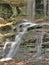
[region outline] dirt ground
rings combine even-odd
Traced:
[[[31,61],[32,62],[24,61],[19,61],[12,59],[12,60],[5,62],[0,62],[0,65],[38,65],[36,64],[41,65],[49,65],[49,61],[47,62],[45,62],[45,61],[41,63],[36,63],[35,61],[35,63]]]
[[[0,62],[0,65],[25,65],[29,63],[25,61],[19,61],[12,59],[12,60],[5,62]]]

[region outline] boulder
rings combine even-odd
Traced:
[[[0,18],[0,24],[6,24],[8,22],[2,18]]]

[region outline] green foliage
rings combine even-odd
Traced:
[[[5,18],[5,19],[10,18],[10,17],[12,14],[12,10],[9,4],[2,4],[4,5],[0,5],[0,17]]]

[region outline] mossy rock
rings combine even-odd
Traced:
[[[8,4],[2,3],[4,4],[0,4],[0,17],[5,18],[3,19],[7,19],[11,17],[13,12],[12,13],[12,9],[10,5]]]

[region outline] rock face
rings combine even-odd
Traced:
[[[7,21],[2,18],[0,18],[0,43],[4,42],[6,40],[3,40],[7,38],[5,36],[9,35],[10,38],[10,34],[12,36],[11,32],[12,33],[13,33],[12,26],[13,25],[6,25]]]
[[[0,1],[0,17],[5,18],[3,19],[8,19],[13,16],[16,16],[18,12],[16,6],[18,6],[18,10],[20,10],[19,6],[20,8],[20,6],[24,6],[25,3],[26,5],[26,0],[4,0]],[[14,8],[14,9],[13,10],[13,8]]]
[[[6,24],[8,22],[2,18],[0,18],[0,24]]]
[[[10,5],[6,3],[5,4],[3,3],[4,4],[0,3],[0,17],[4,18],[5,19],[10,18],[12,14],[12,9]]]
[[[4,39],[3,36],[0,36],[0,43],[2,43]]]
[[[0,3],[5,3],[16,4],[25,3],[27,1],[25,0],[2,0]]]

